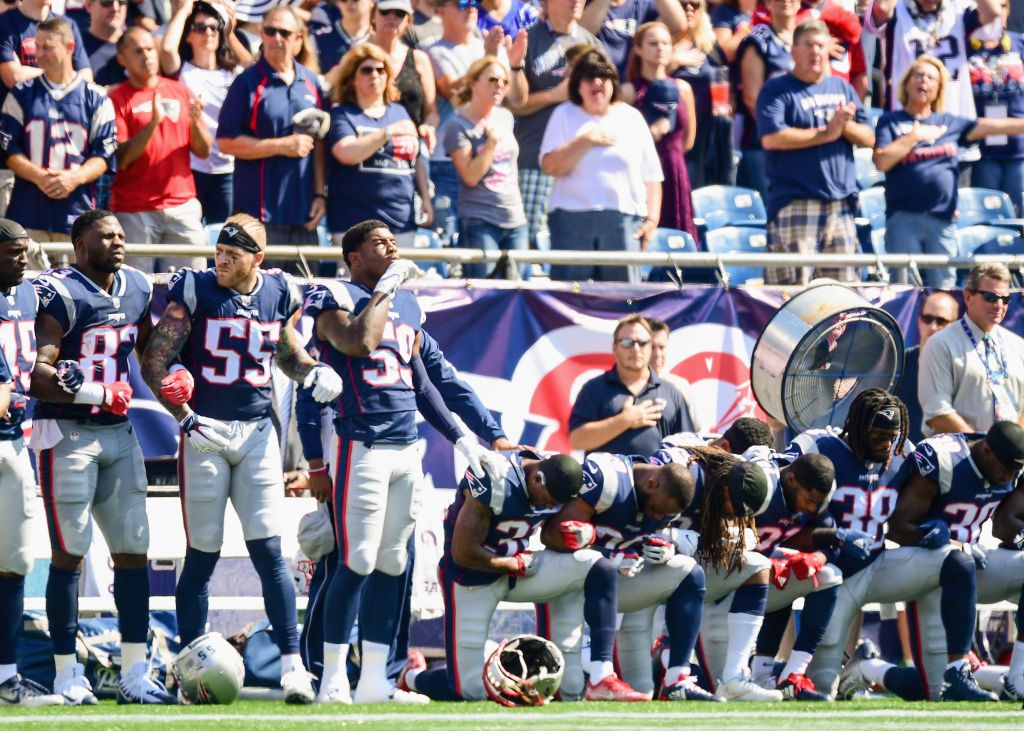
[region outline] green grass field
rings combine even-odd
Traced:
[[[879,700],[846,703],[754,704],[650,703],[628,704],[602,703],[556,704],[540,709],[505,709],[491,703],[437,703],[426,706],[293,707],[279,702],[246,700],[227,707],[161,707],[118,706],[111,700],[89,708],[0,709],[0,726],[22,729],[72,728],[132,730],[137,729],[210,729],[243,731],[328,728],[425,730],[481,729],[485,731],[571,729],[630,731],[646,729],[725,729],[729,731],[765,731],[769,729],[872,729],[941,729],[945,731],[965,731],[999,729],[1024,729],[1024,710],[1016,703],[969,704],[965,703],[937,704]]]

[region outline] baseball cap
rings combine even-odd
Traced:
[[[191,8],[193,14],[201,13],[210,17],[219,19],[222,26],[226,24],[227,20],[227,11],[223,5],[211,3],[204,0],[196,0]]]
[[[539,469],[544,481],[545,488],[554,500],[561,504],[568,503],[578,495],[582,487],[583,477],[582,468],[579,462],[570,456],[561,454],[548,457],[542,460]]]
[[[303,515],[299,522],[297,539],[301,550],[314,562],[333,551],[335,547],[335,537],[333,527],[327,512],[328,508],[326,503],[320,503],[315,511]]]
[[[735,513],[739,516],[753,515],[759,512],[765,505],[769,496],[769,489],[767,477],[761,467],[751,462],[741,461],[732,467],[727,476],[727,489]]]
[[[410,0],[379,0],[376,4],[376,8],[381,11],[392,10],[400,10],[411,16],[413,15],[413,11]]]
[[[675,131],[678,120],[678,108],[680,100],[679,90],[674,78],[667,78],[650,82],[642,103],[641,112],[646,122],[650,125],[662,118],[667,118],[670,125],[669,132]]]
[[[22,225],[10,219],[4,218],[0,218],[0,242],[11,241],[22,238],[28,239],[29,235]]]
[[[1006,467],[1010,469],[1019,469],[1024,468],[1024,428],[1012,421],[998,421],[990,428],[985,439],[991,450],[998,460]]]

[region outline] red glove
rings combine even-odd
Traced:
[[[793,574],[799,580],[805,580],[815,575],[825,564],[824,560],[818,553],[799,553],[789,559],[788,564],[789,568]]]
[[[191,399],[194,388],[194,380],[192,374],[181,365],[172,365],[168,374],[161,382],[161,395],[170,403],[177,406],[183,405]]]
[[[104,398],[100,408],[113,414],[119,416],[126,416],[128,412],[129,406],[133,393],[131,386],[125,382],[118,381],[104,386]]]
[[[780,590],[784,589],[790,575],[790,568],[787,559],[769,558],[772,566],[771,579],[772,584]]]
[[[574,551],[580,549],[585,548],[593,544],[596,538],[596,534],[593,524],[580,521],[562,521],[560,524],[560,533],[567,548]]]
[[[523,551],[514,556],[518,565],[516,570],[510,573],[513,577],[525,577],[533,575],[539,567],[539,565],[532,551]]]

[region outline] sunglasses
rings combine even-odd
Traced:
[[[945,318],[938,316],[927,314],[921,314],[919,317],[922,322],[927,325],[937,325],[940,327],[946,327],[951,321]]]
[[[386,10],[377,10],[381,15],[387,17],[395,17],[404,18],[408,16],[406,12],[400,9],[388,9]]]
[[[1000,302],[1008,307],[1011,299],[1011,295],[999,295],[991,291],[984,291],[975,289],[971,289],[972,293],[980,295],[986,303],[993,304]]]
[[[105,8],[109,8],[115,5],[124,6],[128,6],[128,0],[100,0],[100,5]]]
[[[701,6],[699,2],[686,1],[680,3],[680,6],[685,9],[692,10],[698,10]]]
[[[206,23],[198,22],[194,22],[191,27],[192,31],[198,34],[203,34],[207,32],[219,33],[221,29],[220,24],[215,22]]]
[[[377,75],[386,76],[387,74],[386,68],[382,65],[378,66],[374,65],[365,65],[359,67],[358,71],[361,75],[366,76]]]
[[[275,37],[280,36],[282,39],[287,40],[293,36],[297,31],[283,29],[275,27],[263,27],[263,33],[269,37]]]
[[[490,76],[487,80],[490,84],[495,85],[501,88],[505,88],[509,85],[509,81],[507,78],[495,76]]]
[[[650,345],[651,341],[650,339],[637,339],[626,337],[616,340],[617,345],[625,349],[631,349],[635,347],[645,348]]]

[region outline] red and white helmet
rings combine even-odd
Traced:
[[[559,689],[564,670],[564,659],[558,647],[551,642],[535,635],[521,635],[501,642],[484,664],[483,683],[489,697],[495,702],[508,707],[523,706],[541,706],[550,702]]]

